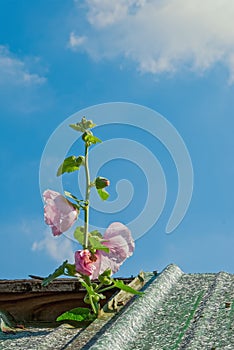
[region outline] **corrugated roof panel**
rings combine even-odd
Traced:
[[[135,299],[95,343],[88,349],[95,350],[109,349],[124,350],[145,350],[154,349],[158,350],[189,349],[234,349],[234,336],[233,332],[234,320],[234,276],[226,273],[212,274],[184,274],[176,265],[170,265],[147,287],[143,296]]]

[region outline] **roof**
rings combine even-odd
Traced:
[[[36,337],[27,336],[27,349],[68,349],[97,350],[108,349],[135,350],[139,349],[143,350],[154,349],[158,350],[189,349],[202,349],[217,350],[234,349],[234,275],[223,272],[218,273],[190,274],[183,273],[176,265],[170,265],[158,275],[148,274],[143,296],[135,297],[114,316],[106,313],[102,319],[97,319],[89,326],[83,330],[59,328],[39,335],[41,339],[37,342],[38,346],[35,346]],[[19,345],[21,340],[26,341],[18,335],[14,349],[25,349]],[[1,349],[7,349],[7,342],[0,337]],[[11,348],[14,341],[14,335],[11,335]]]
[[[90,341],[84,349],[98,350],[105,349],[125,350],[150,349],[171,349],[234,349],[234,275],[223,272],[215,274],[185,274],[175,265],[170,265],[157,277],[153,277],[145,288],[145,294],[141,297],[136,298],[115,320],[96,340]]]
[[[60,278],[53,281],[47,286],[43,287],[40,279],[34,277],[33,279],[9,280],[0,280],[0,309],[10,312],[19,323],[28,326],[44,327],[46,323],[50,326],[58,326],[58,322],[55,321],[57,317],[66,311],[78,307],[87,307],[83,300],[87,292],[85,288],[80,283],[77,278]],[[108,300],[119,289],[115,288],[103,293]],[[126,284],[130,283],[133,278],[123,279]]]

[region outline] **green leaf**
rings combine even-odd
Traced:
[[[103,237],[101,233],[97,230],[93,230],[95,231],[91,231],[90,234],[89,232],[90,236],[97,236],[102,239],[103,239]]]
[[[102,200],[107,200],[109,197],[109,193],[104,189],[97,189],[97,191],[99,195]]]
[[[67,263],[65,268],[66,272],[66,274],[67,274],[72,277],[74,277],[77,273],[76,269],[75,264],[71,264]]]
[[[102,239],[98,236],[97,236],[92,235],[91,237],[89,233],[88,241],[89,239],[89,244],[91,249],[102,250],[106,252],[107,253],[109,253],[109,248],[102,244],[103,239]]]
[[[48,285],[50,283],[56,278],[62,275],[64,275],[65,270],[68,260],[67,260],[65,261],[64,261],[62,265],[61,265],[51,274],[42,281],[42,286],[44,287]]]
[[[71,157],[66,158],[63,162],[59,167],[57,171],[57,176],[59,176],[66,172],[68,173],[73,172],[79,169],[80,166],[84,164],[84,157],[82,156],[77,156],[79,157],[73,156],[69,156]]]
[[[84,116],[81,121],[82,122],[79,122],[75,124],[70,124],[69,126],[74,129],[74,130],[79,131],[83,133],[87,131],[87,130],[96,126],[96,124],[94,124],[92,120],[87,120]]]
[[[84,243],[84,227],[82,226],[80,226],[76,228],[74,232],[74,237],[83,247]]]
[[[95,136],[90,134],[86,134],[84,138],[84,141],[89,143],[92,144],[101,143],[102,141],[98,138]]]
[[[93,321],[96,317],[95,315],[91,313],[90,309],[78,307],[64,313],[57,317],[56,321],[70,320],[79,322],[86,321]]]
[[[141,295],[145,293],[143,292],[138,291],[127,285],[125,285],[123,281],[119,280],[114,280],[113,278],[113,282],[116,287],[129,293],[136,295]]]

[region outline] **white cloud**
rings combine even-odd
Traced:
[[[27,66],[26,59],[25,61],[13,55],[6,46],[0,46],[0,86],[3,85],[24,86],[39,85],[43,84],[46,80],[46,78],[35,73],[30,72],[29,68]]]
[[[33,242],[31,247],[33,251],[44,251],[53,259],[57,262],[61,263],[62,261],[67,260],[72,263],[74,262],[74,254],[73,241],[74,243],[73,234],[73,230],[68,231],[60,236],[55,237],[53,236],[50,228],[45,228],[45,224],[43,218],[25,217],[12,224],[7,224],[3,226],[3,232],[5,232],[7,237],[13,237],[17,231],[17,235],[19,235],[27,242]],[[35,241],[35,236],[41,235],[40,232],[43,232],[44,236],[41,240]],[[13,238],[9,240],[13,243]]]
[[[77,35],[73,32],[70,33],[69,43],[69,47],[73,49],[73,48],[77,49],[76,48],[84,44],[86,39],[86,37],[84,36],[79,36]]]
[[[74,252],[72,248],[72,241],[68,239],[69,238],[63,236],[57,237],[53,237],[50,231],[51,230],[46,230],[45,233],[45,238],[40,241],[35,241],[32,246],[32,250],[35,251],[40,251],[42,250],[47,252],[49,256],[53,258],[55,261],[60,262],[64,260],[68,260],[71,262],[75,261],[74,260]]]
[[[98,28],[106,27],[107,26],[118,22],[127,17],[130,10],[133,10],[143,6],[146,2],[146,0],[120,0],[116,1],[102,0],[87,0],[88,10],[87,18],[90,24]]]
[[[220,63],[227,67],[230,73],[230,82],[234,82],[234,33],[233,29],[234,5],[233,0],[150,0],[120,0],[116,2],[111,2],[107,0],[86,0],[87,10],[87,20],[90,25],[86,39],[82,42],[73,40],[73,49],[78,46],[94,58],[113,58],[119,56],[125,57],[137,63],[139,71],[157,74],[166,72],[173,73],[182,69],[187,69],[202,73],[216,64]]]
[[[45,76],[47,69],[39,57],[17,55],[13,54],[6,46],[0,46],[0,93],[2,117],[6,118],[10,114],[16,118],[31,116],[36,111],[48,108],[48,105],[52,102],[53,98],[50,87]]]

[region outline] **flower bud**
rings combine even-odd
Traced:
[[[95,181],[96,190],[97,189],[102,189],[110,185],[110,181],[108,179],[101,177],[97,177]]]
[[[87,304],[91,304],[89,294],[87,293],[84,299],[84,302]]]
[[[100,297],[97,293],[94,295],[92,295],[92,298],[94,302],[98,303],[100,301]]]
[[[88,130],[89,131],[85,131],[82,136],[83,141],[86,141],[87,136],[89,135],[93,135],[93,133],[92,132]]]
[[[112,280],[109,278],[108,277],[104,277],[103,282],[104,285],[108,285],[112,284]]]
[[[110,278],[107,276],[100,275],[98,278],[101,283],[105,285],[110,285],[112,282],[111,278]]]

